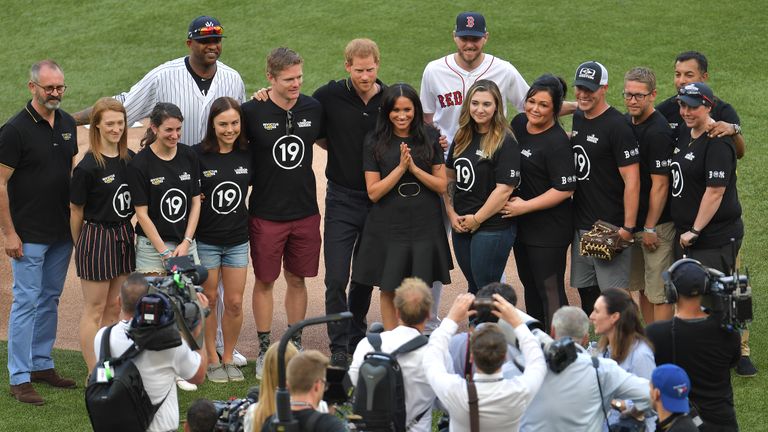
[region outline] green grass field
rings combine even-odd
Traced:
[[[746,157],[739,162],[739,187],[747,230],[741,260],[749,266],[755,295],[751,343],[754,361],[762,372],[754,379],[733,378],[738,419],[744,431],[767,430],[760,419],[768,407],[764,390],[768,384],[767,297],[764,288],[768,279],[768,254],[760,248],[768,242],[768,230],[763,224],[768,198],[763,167],[768,165],[765,142],[768,136],[759,112],[768,95],[764,81],[766,66],[765,48],[768,29],[763,2],[672,2],[657,0],[631,2],[627,0],[566,2],[489,1],[481,2],[377,2],[332,0],[311,2],[259,1],[251,2],[225,0],[216,2],[182,1],[146,2],[104,1],[2,1],[7,40],[3,48],[3,76],[0,87],[0,123],[18,111],[30,97],[26,85],[29,65],[42,58],[53,58],[63,66],[69,87],[62,107],[69,112],[78,111],[98,98],[126,90],[155,65],[186,54],[185,40],[188,23],[197,15],[212,14],[222,21],[226,33],[221,60],[241,72],[249,93],[265,85],[264,58],[273,47],[290,46],[305,58],[305,94],[327,81],[344,75],[342,50],[349,39],[367,36],[377,41],[383,54],[379,78],[388,83],[403,81],[418,87],[425,63],[454,50],[451,32],[457,12],[478,9],[486,15],[490,35],[486,51],[512,62],[529,82],[546,71],[561,75],[572,83],[572,74],[579,62],[595,59],[607,66],[610,78],[609,102],[623,110],[621,94],[623,72],[634,66],[649,66],[658,73],[660,99],[673,94],[673,60],[679,52],[692,49],[704,52],[710,60],[710,83],[716,95],[733,104],[741,117],[748,148]],[[20,405],[6,395],[0,398],[0,431],[70,431],[90,429],[80,392],[43,390],[46,405],[37,409]],[[198,393],[180,395],[182,413],[195,397],[216,399],[245,395],[246,386],[224,388],[206,384]],[[82,382],[86,372],[78,352],[56,352],[59,367]],[[0,367],[0,383],[7,383],[7,370]],[[6,344],[0,342],[0,352],[5,356]]]

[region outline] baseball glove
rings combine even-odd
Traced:
[[[593,226],[591,230],[583,234],[580,239],[579,250],[580,255],[585,256],[589,256],[605,260],[610,261],[619,253],[630,246],[633,242],[624,240],[619,233],[620,228],[599,219]]]

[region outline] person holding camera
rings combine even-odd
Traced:
[[[471,339],[471,352],[477,371],[469,381],[447,371],[444,358],[451,336],[456,332],[459,322],[463,322],[476,313],[470,309],[475,299],[474,294],[466,293],[457,297],[446,318],[432,334],[424,356],[423,366],[429,382],[443,406],[447,409],[450,417],[450,431],[470,431],[470,423],[474,422],[481,431],[517,431],[524,411],[540,388],[547,370],[543,354],[538,341],[524,323],[516,308],[498,294],[493,295],[493,314],[509,323],[513,328],[525,361],[525,371],[520,377],[504,378],[501,369],[507,355],[507,339],[497,324],[489,323],[474,332]],[[471,407],[473,400],[477,405]]]
[[[676,314],[671,320],[657,321],[647,326],[646,333],[656,352],[656,361],[661,364],[670,363],[680,366],[688,373],[691,383],[690,400],[705,423],[699,427],[701,431],[738,431],[730,373],[730,369],[736,365],[740,357],[740,337],[738,332],[724,329],[719,317],[702,310],[702,296],[708,294],[711,281],[707,269],[698,261],[691,259],[681,259],[673,264],[665,274],[667,301],[676,304]]]
[[[187,411],[186,420],[184,423],[184,432],[213,432],[215,428],[218,419],[218,415],[216,407],[209,399],[198,399],[191,404]]]
[[[589,343],[589,319],[581,308],[572,306],[563,306],[554,313],[551,328],[551,335],[554,340],[561,341],[569,337],[575,345],[576,358],[559,373],[548,370],[542,386],[523,416],[520,429],[525,432],[568,431],[601,431],[606,422],[606,412],[612,400],[633,400],[635,410],[647,410],[650,406],[647,380],[627,372],[612,359],[600,357],[593,358],[584,347]],[[552,409],[555,408],[568,407],[567,409]]]
[[[154,405],[160,404],[147,431],[158,432],[176,430],[179,424],[179,407],[175,381],[178,376],[194,384],[200,384],[204,381],[207,363],[205,347],[193,351],[182,337],[181,344],[175,347],[157,351],[148,349],[141,352],[133,360],[141,376],[145,390]],[[120,306],[120,320],[110,333],[110,350],[114,358],[121,355],[135,343],[128,335],[131,326],[131,321],[137,313],[137,306],[148,292],[148,282],[141,273],[135,272],[129,275],[121,287],[119,300]],[[101,339],[106,327],[97,332],[93,343],[96,359],[100,356]],[[202,308],[208,308],[207,298],[199,292],[197,296]],[[199,325],[191,331],[196,338],[202,330],[203,321],[201,319]]]
[[[326,385],[326,370],[330,362],[328,358],[317,350],[304,350],[291,359],[287,366],[286,374],[287,384],[291,399],[290,403],[293,416],[299,422],[299,430],[303,431],[324,432],[347,432],[347,427],[340,419],[333,415],[319,412],[318,407],[325,391]],[[274,415],[265,421],[261,431],[270,432],[277,429],[273,423],[276,419]]]

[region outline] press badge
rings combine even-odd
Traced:
[[[96,381],[99,383],[107,383],[108,381],[105,368],[103,367],[98,367],[96,373],[97,371]]]

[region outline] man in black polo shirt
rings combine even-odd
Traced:
[[[670,165],[670,158],[674,147],[672,134],[664,117],[653,107],[656,96],[656,78],[653,71],[644,67],[636,67],[625,73],[623,98],[628,111],[626,116],[637,140],[640,153],[640,192],[635,243],[632,247],[632,264],[630,274],[630,289],[641,291],[640,304],[645,322],[650,323],[657,320],[671,318],[674,312],[674,306],[666,303],[664,293],[664,285],[661,275],[672,263],[674,258],[675,230],[671,217],[668,198]]]
[[[331,314],[350,310],[353,314],[352,322],[342,321],[328,324],[328,335],[330,340],[331,362],[334,366],[347,366],[347,354],[352,353],[360,340],[366,335],[366,317],[370,304],[372,287],[350,281],[350,263],[358,244],[371,203],[368,197],[362,166],[363,144],[365,135],[375,128],[382,92],[385,86],[377,77],[380,56],[376,43],[368,39],[355,39],[349,42],[345,50],[345,68],[349,74],[348,78],[330,82],[316,90],[313,96],[323,106],[326,135],[324,146],[328,149],[326,207],[324,233],[324,252],[326,292],[325,297],[326,313]],[[348,298],[346,293],[347,283],[349,287]]]
[[[739,117],[735,109],[725,101],[715,98],[715,103],[710,115],[716,122],[712,124],[709,132],[710,136],[732,136],[735,144],[737,159],[743,157],[746,150]],[[702,53],[695,51],[687,51],[678,55],[675,61],[674,85],[677,91],[686,85],[695,82],[706,82],[708,78],[708,60]],[[680,114],[680,110],[677,100],[677,93],[657,105],[656,109],[666,118],[676,140],[681,136],[687,136],[688,130]]]
[[[3,233],[5,253],[10,257],[13,274],[13,303],[11,308],[8,335],[8,366],[10,378],[10,393],[21,402],[42,406],[43,400],[29,382],[45,382],[55,387],[74,388],[76,382],[61,377],[55,370],[51,352],[56,336],[58,300],[63,288],[72,250],[72,243],[69,224],[69,181],[74,158],[78,151],[75,120],[68,114],[58,109],[65,89],[63,70],[53,60],[44,60],[32,65],[28,86],[33,99],[0,129],[0,227]]]
[[[571,260],[571,286],[578,288],[583,310],[590,316],[594,304],[602,289],[612,287],[625,289],[629,287],[631,249],[627,249],[610,261],[579,255],[579,238],[599,219],[620,227],[619,234],[627,241],[632,240],[636,222],[640,187],[637,143],[630,127],[620,112],[607,103],[608,73],[603,65],[595,61],[582,63],[577,69],[574,83],[578,109],[574,114],[571,141],[577,173],[578,186],[574,195],[575,232]]]

